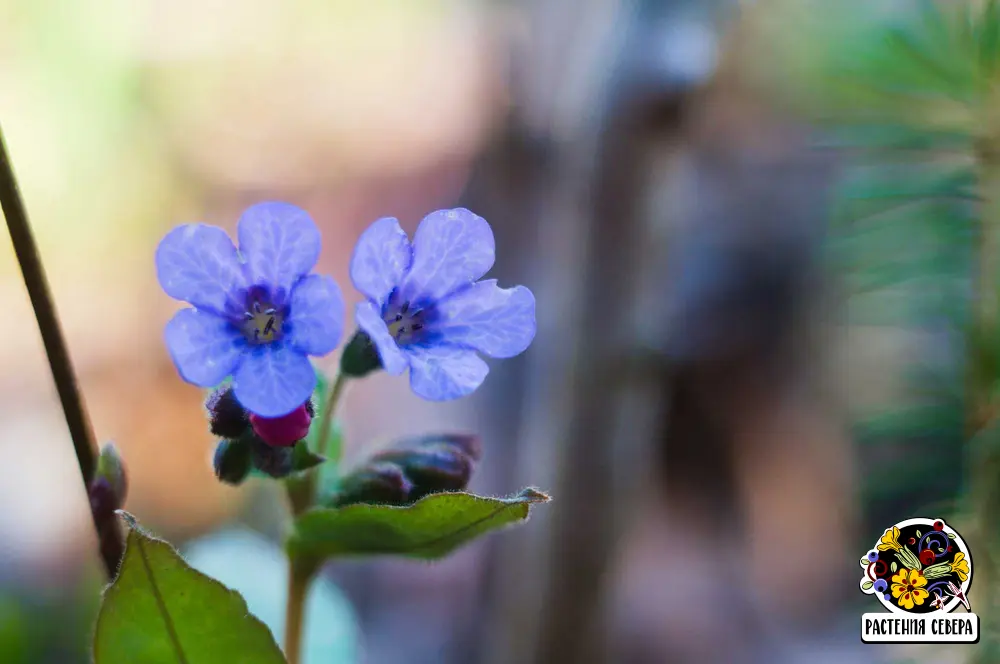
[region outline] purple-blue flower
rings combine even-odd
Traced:
[[[238,222],[239,252],[223,229],[205,224],[184,224],[167,233],[156,250],[157,277],[165,293],[194,307],[180,310],[166,325],[164,341],[182,379],[201,387],[213,387],[231,375],[235,397],[246,409],[263,417],[281,417],[302,405],[313,393],[317,377],[308,356],[324,356],[336,348],[343,330],[344,304],[340,289],[330,276],[309,274],[319,257],[321,240],[318,228],[306,212],[287,203],[267,202],[248,207]]]
[[[395,218],[382,218],[373,223],[360,237],[351,261],[350,272],[355,287],[369,298],[356,307],[356,322],[375,344],[383,367],[390,375],[400,375],[409,367],[411,387],[416,394],[428,400],[443,401],[468,395],[481,385],[489,370],[479,353],[496,358],[509,358],[522,353],[530,344],[536,332],[534,295],[522,285],[509,289],[498,288],[496,280],[477,281],[494,265],[495,245],[492,231],[486,220],[463,208],[433,212],[422,220],[411,243]]]

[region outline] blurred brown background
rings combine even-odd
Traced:
[[[333,274],[354,304],[346,267],[355,238],[377,216],[397,216],[410,233],[427,211],[462,204],[490,219],[496,233],[500,282],[528,284],[538,299],[538,338],[525,356],[494,365],[488,381],[474,397],[448,405],[421,402],[402,379],[370,377],[345,399],[348,456],[395,435],[446,428],[481,432],[487,455],[472,488],[497,495],[535,484],[556,496],[525,527],[478,543],[436,566],[386,560],[333,565],[328,573],[353,603],[362,639],[357,661],[441,664],[873,662],[893,654],[857,639],[859,510],[848,414],[891,395],[896,337],[874,330],[849,337],[836,325],[837,295],[818,260],[835,157],[807,149],[809,129],[746,80],[739,65],[759,51],[751,3],[694,0],[320,1],[0,0],[0,115],[99,438],[116,440],[129,465],[131,492],[127,507],[148,527],[180,545],[238,520],[271,537],[280,534],[280,495],[261,483],[235,491],[214,480],[200,391],[179,381],[161,342],[161,327],[177,307],[156,285],[151,256],[160,237],[176,223],[199,220],[233,229],[241,208],[260,199],[281,198],[306,208],[325,231],[320,270]],[[95,551],[80,480],[13,254],[7,245],[0,253],[0,304],[9,322],[0,352],[0,450],[0,602],[0,661],[81,663],[98,586]]]

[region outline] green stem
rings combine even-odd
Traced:
[[[0,129],[0,203],[37,323],[74,449],[84,485],[88,492],[97,464],[97,449],[92,429],[72,365],[67,347],[36,243],[34,239],[3,135]],[[117,520],[110,524],[100,522],[95,515],[94,522],[100,546],[101,557],[110,580],[116,576],[123,551],[123,543]]]
[[[329,439],[335,417],[336,408],[342,395],[348,378],[342,371],[338,373],[322,411],[320,421],[321,429],[319,433],[317,453],[322,456],[329,456],[335,461],[339,461],[341,449],[328,450]]]
[[[291,558],[289,562],[288,593],[286,604],[285,648],[288,664],[300,664],[302,634],[304,623],[304,604],[312,578],[318,570],[318,566],[311,562]],[[348,376],[339,372],[321,410],[319,422],[321,428],[319,433],[317,453],[323,456],[332,455],[334,461],[339,460],[340,449],[328,450],[328,443],[338,403],[344,391]],[[316,500],[317,484],[322,466],[310,470],[303,481],[288,481],[286,485],[294,517],[312,507]]]
[[[304,565],[291,560],[288,581],[288,594],[286,604],[285,639],[285,653],[288,664],[301,664],[301,649],[305,615],[305,604],[311,582],[316,570],[315,565]]]

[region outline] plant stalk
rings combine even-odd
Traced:
[[[288,594],[286,604],[285,639],[285,653],[288,664],[301,664],[302,638],[305,616],[305,604],[311,581],[317,569],[311,565],[307,566],[298,564],[293,559],[290,563],[288,582]]]
[[[97,449],[92,429],[74,371],[38,249],[30,227],[25,207],[17,183],[3,134],[0,128],[0,203],[38,326],[85,487],[88,491],[96,469]],[[108,577],[113,580],[117,573],[123,550],[121,532],[116,519],[111,523],[100,523],[95,514],[94,521],[102,558]]]
[[[286,602],[285,651],[288,664],[300,664],[302,635],[304,624],[304,606],[309,587],[319,567],[313,561],[308,562],[291,558],[289,562],[288,593]],[[339,461],[340,450],[327,450],[328,441],[338,403],[343,393],[347,380],[347,375],[339,372],[321,411],[319,423],[320,431],[316,453],[325,456],[329,453],[335,455],[334,461]],[[317,484],[320,473],[320,466],[309,471],[304,482],[290,482],[286,484],[294,518],[315,504],[317,495]]]

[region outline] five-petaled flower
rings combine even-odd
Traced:
[[[344,307],[341,291],[331,277],[309,274],[317,261],[321,243],[319,230],[306,212],[288,203],[270,202],[253,205],[244,212],[238,223],[239,252],[223,229],[203,224],[185,224],[174,229],[161,240],[156,252],[157,277],[166,294],[194,306],[178,311],[165,327],[165,340],[170,354],[182,378],[198,386],[212,387],[231,375],[235,398],[248,410],[264,417],[281,417],[300,407],[310,398],[316,383],[316,372],[307,356],[324,356],[335,349],[342,334]]]
[[[925,588],[927,581],[923,574],[918,570],[904,568],[900,569],[898,573],[892,577],[892,584],[891,589],[893,597],[897,598],[897,604],[907,610],[912,610],[915,605],[922,605],[925,599],[929,597],[929,593]]]
[[[373,223],[360,237],[349,266],[353,285],[369,299],[357,305],[356,321],[374,344],[384,369],[391,375],[400,375],[409,367],[411,387],[416,394],[428,400],[443,401],[465,396],[481,385],[490,369],[477,353],[496,358],[510,358],[526,350],[535,336],[535,300],[531,291],[521,285],[507,290],[497,286],[496,279],[477,281],[494,266],[495,246],[492,230],[486,220],[463,208],[433,212],[422,220],[411,243],[395,218],[382,218]]]

